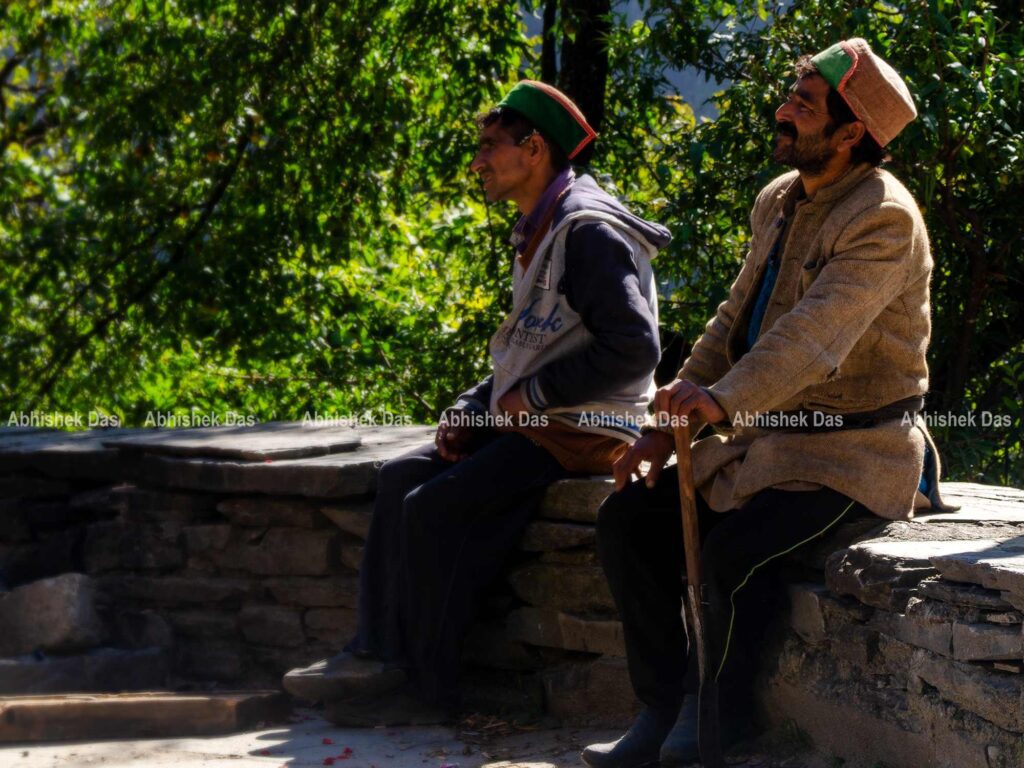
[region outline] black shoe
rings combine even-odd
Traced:
[[[699,761],[698,730],[698,697],[694,695],[687,695],[674,725],[661,745],[659,760],[663,768],[673,768]]]
[[[318,701],[355,695],[374,695],[393,690],[405,683],[407,677],[404,670],[377,660],[343,651],[330,659],[321,660],[308,667],[290,670],[283,678],[283,688],[297,697],[311,701]]]
[[[700,760],[699,745],[699,701],[697,695],[687,695],[674,726],[662,744],[659,757],[661,768],[677,768],[696,763]],[[720,748],[724,751],[743,739],[746,734],[746,730],[735,722],[720,722]]]
[[[614,742],[590,745],[581,752],[581,760],[592,768],[636,768],[657,763],[662,743],[672,728],[676,715],[675,710],[654,709],[649,707],[638,715],[624,736]]]

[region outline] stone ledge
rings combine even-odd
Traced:
[[[17,574],[32,574],[27,563],[62,560],[42,550],[65,553],[67,563],[83,550],[107,599],[104,615],[124,609],[148,620],[113,634],[164,639],[175,674],[188,680],[274,685],[282,671],[336,651],[355,625],[356,570],[369,525],[378,469],[383,461],[432,439],[433,427],[359,429],[360,447],[342,454],[246,460],[243,441],[222,455],[172,456],[148,452],[152,434],[101,442],[117,435],[0,434],[0,465],[4,486],[43,503],[48,527],[39,541],[23,506],[15,506],[8,527],[0,526],[0,568],[15,561]],[[799,557],[803,582],[789,586],[792,613],[765,636],[783,632],[781,646],[769,649],[763,702],[772,704],[771,717],[794,719],[837,756],[885,759],[907,745],[906,766],[972,765],[982,754],[992,768],[1012,766],[1012,738],[1020,739],[1022,662],[1024,492],[966,484],[946,484],[946,495],[964,509],[900,522],[868,519],[844,527]],[[601,502],[612,489],[610,478],[573,478],[549,487],[492,607],[468,640],[467,659],[497,687],[512,679],[522,683],[522,697],[566,721],[623,724],[637,708],[625,673],[621,627],[595,552],[595,523]],[[827,734],[823,714],[852,719],[848,734]],[[963,733],[943,734],[959,722],[968,724]]]
[[[100,648],[72,656],[44,656],[40,658],[35,655],[0,658],[0,695],[7,696],[15,694],[42,694],[68,692],[104,692],[158,689],[166,684],[169,665],[166,650],[159,648],[147,648],[132,650],[112,648]]]
[[[232,732],[255,726],[258,722],[284,719],[289,710],[287,698],[277,691],[201,694],[180,694],[158,693],[64,696],[15,697],[0,701],[0,719],[5,725],[0,731],[0,742],[27,742],[88,739],[95,740],[141,737],[201,736]]]

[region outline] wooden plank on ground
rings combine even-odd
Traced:
[[[173,693],[169,692],[106,694],[75,694],[7,697],[0,700],[0,742],[26,742],[198,736],[229,733],[256,727],[259,722],[284,719],[289,711],[289,699],[277,690],[227,693]]]

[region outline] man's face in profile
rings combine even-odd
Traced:
[[[486,198],[490,202],[516,199],[517,193],[530,177],[531,167],[526,161],[526,149],[523,143],[517,143],[496,121],[480,130],[478,150],[470,166],[471,170],[478,174],[483,186]]]
[[[834,126],[827,107],[827,97],[830,87],[820,75],[808,75],[800,78],[790,91],[787,101],[776,110],[776,131],[773,158],[777,163],[789,166],[811,176],[821,175],[836,151],[832,138],[834,134]]]

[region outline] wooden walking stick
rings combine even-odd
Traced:
[[[690,425],[675,427],[674,433],[687,580],[687,603],[690,611],[690,621],[686,621],[684,607],[684,623],[688,625],[688,635],[692,650],[697,656],[700,685],[698,696],[698,744],[701,761],[705,768],[723,768],[724,762],[721,749],[718,712],[718,689],[713,670],[709,669],[709,662],[704,631],[701,579],[701,548],[691,456],[691,436]]]

